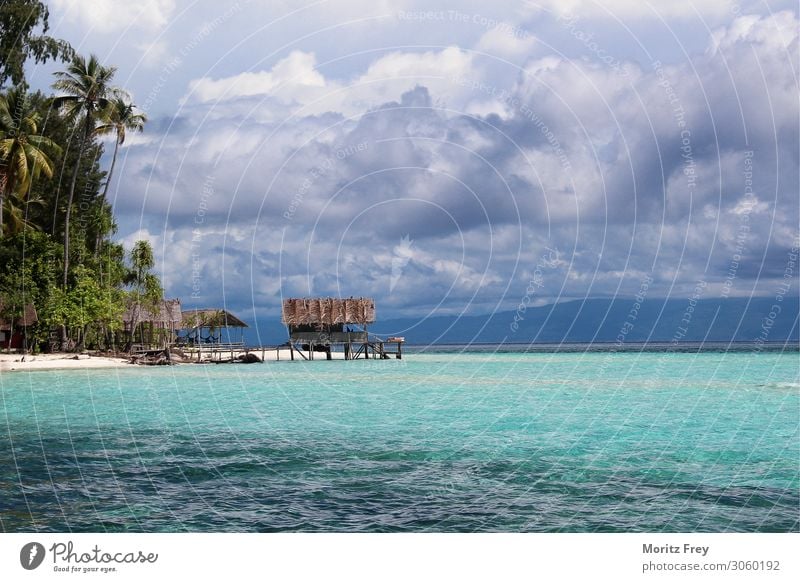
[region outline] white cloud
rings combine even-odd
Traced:
[[[694,18],[698,14],[707,17],[719,17],[731,13],[731,2],[727,0],[671,0],[667,2],[656,2],[652,0],[542,0],[534,6],[542,6],[560,16],[569,15],[578,15],[585,17],[618,18],[622,19],[635,18]]]
[[[483,34],[476,45],[476,49],[498,57],[512,60],[520,58],[530,58],[534,53],[537,43],[536,39],[531,35],[518,32],[514,29],[510,29],[506,27],[496,27],[489,30]]]
[[[454,79],[475,77],[472,65],[472,59],[468,52],[455,47],[448,47],[438,51],[413,52],[409,51],[394,51],[373,61],[365,72],[347,81],[327,79],[317,70],[317,60],[313,54],[296,51],[278,62],[269,71],[247,72],[219,79],[201,78],[192,80],[182,102],[202,102],[231,101],[244,97],[260,97],[268,100],[269,104],[292,105],[292,112],[305,116],[333,112],[349,115],[356,115],[387,102],[399,99],[402,94],[421,83],[437,96],[457,98],[466,91]],[[269,118],[285,118],[284,114]]]
[[[378,80],[389,80],[400,77],[413,77],[418,79],[422,77],[428,77],[451,76],[464,73],[470,68],[471,58],[467,52],[455,47],[448,47],[441,51],[429,51],[421,53],[411,52],[394,52],[380,58],[370,65],[366,73],[361,77],[359,81]]]
[[[156,40],[149,42],[139,43],[135,46],[142,54],[142,63],[147,67],[153,68],[156,67],[163,67],[169,48],[168,43],[164,40]]]
[[[729,211],[733,214],[738,215],[762,214],[769,210],[769,204],[759,200],[756,196],[751,199],[743,198]]]
[[[189,92],[183,99],[191,97],[200,102],[206,102],[252,96],[265,96],[269,95],[283,97],[284,100],[303,96],[300,90],[308,88],[325,88],[325,79],[316,69],[316,60],[315,55],[294,50],[290,55],[279,61],[270,71],[246,72],[233,76],[214,80],[206,77],[194,80],[189,84]]]
[[[713,32],[708,51],[712,55],[721,50],[730,50],[735,48],[737,44],[747,44],[766,45],[774,49],[797,50],[798,29],[796,16],[791,11],[781,11],[764,18],[754,15],[741,16],[727,26],[721,27]]]
[[[66,20],[72,22],[79,22],[91,29],[92,34],[110,34],[132,26],[151,30],[164,28],[169,22],[175,7],[175,0],[141,0],[135,3],[128,0],[98,0],[90,2],[83,0],[51,0],[51,5],[56,11],[61,12]]]

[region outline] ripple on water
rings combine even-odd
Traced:
[[[727,355],[615,355],[601,371],[580,364],[586,358],[608,357],[595,354],[513,355],[512,361],[501,356],[442,356],[404,360],[402,366],[260,366],[244,369],[124,370],[114,376],[61,373],[57,384],[45,373],[4,379],[2,390],[7,439],[0,440],[0,528],[4,531],[354,531],[798,531],[800,391],[796,390],[796,358],[771,354],[743,359],[737,368],[725,367]],[[400,373],[414,386],[397,385]]]

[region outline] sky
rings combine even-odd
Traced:
[[[115,80],[150,118],[143,133],[127,136],[110,189],[122,243],[151,240],[168,297],[181,297],[184,306],[225,306],[249,321],[277,316],[283,296],[374,296],[379,317],[485,313],[590,297],[709,297],[772,296],[786,283],[797,293],[798,197],[798,15],[796,2],[699,0],[560,0],[438,3],[400,0],[277,1],[49,0],[51,35],[68,39],[81,54],[95,53],[104,64],[118,66]],[[58,63],[31,69],[30,84],[47,88]]]

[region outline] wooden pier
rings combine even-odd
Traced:
[[[403,338],[389,338],[385,340],[375,336],[371,336],[366,332],[335,333],[330,336],[308,332],[300,332],[291,336],[288,342],[290,353],[290,358],[294,359],[295,351],[301,359],[314,360],[316,354],[324,354],[326,360],[332,360],[334,353],[343,353],[343,360],[372,359],[388,359],[393,356],[397,359],[402,359],[402,350]]]
[[[375,321],[375,300],[364,298],[305,298],[283,300],[282,320],[289,330],[287,343],[275,346],[248,346],[244,343],[242,329],[248,325],[224,309],[194,309],[183,312],[183,321],[178,339],[163,355],[161,350],[157,354],[141,353],[143,364],[147,358],[164,358],[167,362],[226,363],[250,363],[286,360],[365,360],[402,359],[404,337],[382,338],[369,332],[368,325]],[[240,341],[222,342],[223,335],[231,337],[230,329],[238,328]]]
[[[403,338],[390,338],[386,340],[371,336],[366,342],[362,340],[357,342],[310,341],[307,339],[291,340],[284,344],[267,346],[247,346],[241,343],[196,345],[177,348],[183,356],[178,361],[201,363],[232,363],[239,362],[250,363],[272,361],[288,361],[299,360],[312,361],[317,359],[336,360],[377,359],[402,358]],[[158,350],[158,355],[163,354],[164,350]]]

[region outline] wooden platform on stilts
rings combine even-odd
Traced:
[[[313,360],[316,353],[324,353],[327,360],[332,360],[333,349],[337,354],[343,352],[344,360],[371,359],[388,359],[393,356],[397,359],[402,359],[402,345],[405,339],[401,337],[380,338],[368,332],[368,326],[375,322],[375,301],[370,298],[324,298],[284,298],[282,309],[282,320],[289,332],[289,344],[292,360],[296,351],[305,359]]]
[[[333,352],[343,352],[345,360],[370,359],[402,359],[402,346],[404,342],[404,338],[396,338],[382,339],[375,336],[371,337],[365,332],[344,333],[327,335],[307,332],[301,332],[290,337],[288,342],[292,360],[296,351],[298,358],[306,360],[313,360],[320,356],[328,360],[337,359],[332,356]],[[348,338],[336,337],[331,337],[331,335],[344,336],[353,336]]]

